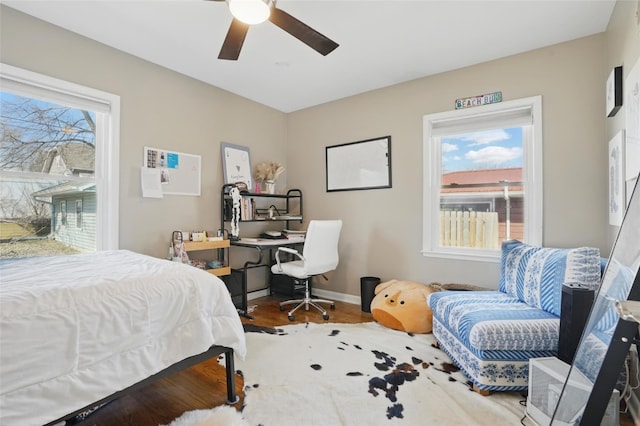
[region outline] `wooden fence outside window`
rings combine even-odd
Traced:
[[[498,212],[492,212],[458,211],[440,210],[440,243],[442,247],[458,247],[492,249],[499,249],[499,231]]]

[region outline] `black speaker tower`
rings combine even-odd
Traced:
[[[564,285],[562,291],[560,327],[558,347],[558,358],[568,364],[572,363],[575,352],[578,345],[592,306],[594,298],[594,291],[589,289]]]

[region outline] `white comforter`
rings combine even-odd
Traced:
[[[236,355],[245,358],[246,348],[242,324],[225,286],[219,278],[190,266],[122,250],[77,255],[0,261],[0,422],[3,426],[44,424],[131,385],[187,357],[204,352],[214,344],[233,348]]]

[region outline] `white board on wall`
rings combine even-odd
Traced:
[[[184,195],[201,196],[201,156],[173,151],[149,147],[144,147],[143,168],[150,169],[159,170],[159,178],[163,195]]]
[[[378,138],[326,147],[326,182],[327,192],[369,189],[391,188],[391,136]]]

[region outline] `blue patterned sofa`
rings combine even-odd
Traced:
[[[439,345],[465,373],[473,383],[475,389],[485,394],[492,391],[522,390],[527,388],[529,358],[557,356],[562,288],[564,283],[577,283],[594,290],[599,286],[601,274],[601,259],[597,248],[584,247],[571,249],[559,249],[531,246],[515,240],[503,242],[500,266],[499,290],[481,291],[442,291],[431,294],[427,301],[433,312],[433,335]]]

